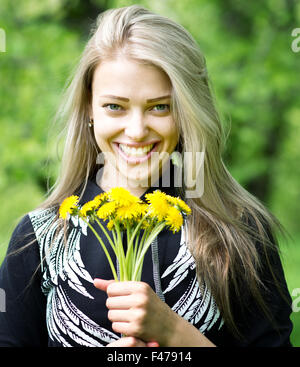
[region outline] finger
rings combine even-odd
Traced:
[[[147,342],[146,345],[148,347],[159,347],[159,346],[158,342],[154,341],[150,341],[152,342]]]
[[[113,297],[109,296],[106,301],[106,307],[109,309],[122,309],[126,310],[133,306],[133,300],[131,295],[126,295],[128,296],[117,296]]]
[[[127,295],[138,292],[142,292],[143,293],[147,290],[148,284],[142,282],[128,281],[124,281],[120,282],[113,282],[107,286],[107,294],[112,297],[116,296]]]
[[[146,343],[144,342],[140,339],[133,337],[123,337],[107,345],[107,347],[146,347]]]
[[[131,323],[127,322],[113,322],[112,324],[112,328],[114,332],[126,335],[130,335],[135,337],[138,336],[135,332],[134,333],[131,327],[130,328]]]
[[[95,278],[93,282],[94,286],[99,289],[106,292],[107,291],[107,287],[112,283],[116,281],[114,280],[106,280],[98,278]]]
[[[138,347],[145,347],[147,346],[145,342],[144,342],[140,339],[139,338],[135,338],[133,337],[135,340],[135,345],[133,346]]]
[[[108,319],[112,322],[130,322],[132,319],[132,313],[134,313],[130,310],[110,310],[108,313]]]

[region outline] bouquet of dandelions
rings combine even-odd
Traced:
[[[79,197],[74,195],[67,198],[63,201],[59,209],[60,218],[66,219],[70,216],[77,216],[87,223],[101,245],[107,258],[115,280],[118,281],[126,281],[130,280],[137,281],[141,280],[142,267],[145,255],[152,242],[165,227],[169,229],[174,233],[180,229],[183,223],[183,219],[192,212],[185,202],[178,197],[173,197],[159,190],[149,193],[145,195],[146,203],[138,197],[134,196],[127,190],[121,187],[114,187],[110,191],[99,194],[92,200],[79,207],[78,205]],[[94,224],[100,227],[107,239],[119,263],[119,278],[113,262],[104,242],[95,229]],[[122,238],[122,234],[126,231],[127,235],[127,249],[126,254],[123,247]],[[106,227],[101,223],[100,219],[107,221]],[[112,232],[112,237],[108,235],[107,229]]]

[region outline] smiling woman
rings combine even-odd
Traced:
[[[184,347],[207,346],[290,346],[291,321],[291,302],[282,268],[275,233],[283,227],[264,205],[236,182],[225,166],[222,158],[226,137],[214,103],[204,57],[191,35],[179,24],[139,6],[133,6],[109,10],[99,15],[58,113],[66,124],[66,139],[60,174],[45,201],[35,210],[25,215],[13,233],[7,255],[0,269],[0,287],[6,291],[7,311],[0,314],[0,346],[180,346]],[[161,231],[145,255],[141,281],[118,282],[111,280],[113,276],[105,255],[96,238],[102,235],[91,231],[86,222],[74,217],[68,218],[68,209],[75,203],[84,211],[89,205],[83,206],[97,196],[103,198],[115,186],[123,187],[142,200],[150,197],[157,187],[178,205],[184,201],[191,210],[191,215],[183,221],[179,232]],[[162,178],[167,167],[171,166],[171,179],[175,177],[176,167],[169,158],[175,151],[179,154],[192,153],[188,162],[176,159],[184,177],[196,176],[194,186],[188,186],[185,181],[178,186],[172,181],[165,184]],[[204,162],[199,171],[199,162],[193,157],[204,152]],[[194,190],[202,179],[204,172],[205,186],[201,192]],[[131,249],[126,234],[123,239],[124,250]],[[119,265],[112,250],[109,254],[117,270]],[[156,201],[155,212],[167,210]],[[106,210],[112,210],[113,203],[107,203]],[[99,168],[99,155],[104,160]],[[103,236],[103,242],[111,240]]]
[[[92,96],[90,111],[90,117],[94,122],[94,134],[98,146],[105,155],[106,161],[100,185],[106,191],[115,186],[123,186],[139,197],[145,192],[157,170],[156,164],[149,164],[153,153],[166,153],[170,155],[174,150],[178,142],[178,134],[175,123],[168,104],[156,104],[160,102],[170,101],[172,90],[171,82],[163,71],[152,65],[147,65],[123,56],[119,56],[115,59],[100,63],[95,70],[92,83]],[[117,99],[120,104],[114,104]],[[161,165],[158,169],[161,173]]]

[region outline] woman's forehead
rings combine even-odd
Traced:
[[[147,99],[156,98],[162,96],[170,95],[172,87],[169,77],[159,68],[153,65],[142,64],[132,59],[118,58],[119,59],[103,61],[96,67],[93,78],[93,92],[98,94],[123,96],[134,95],[140,95]]]

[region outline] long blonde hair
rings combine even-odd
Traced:
[[[91,173],[95,171],[97,155],[99,151],[93,134],[88,126],[92,79],[95,68],[102,60],[115,57],[121,54],[138,61],[152,64],[158,67],[168,75],[172,84],[172,108],[174,119],[180,134],[180,142],[183,152],[205,152],[204,168],[205,188],[202,196],[186,199],[193,213],[188,220],[189,245],[196,262],[199,281],[207,282],[226,323],[234,332],[238,333],[232,310],[232,293],[242,302],[243,296],[239,285],[243,284],[243,293],[247,287],[250,293],[264,309],[264,302],[261,292],[260,270],[262,266],[261,257],[268,248],[276,248],[276,238],[270,239],[270,234],[276,229],[282,230],[280,223],[260,201],[240,186],[225,167],[222,157],[225,148],[226,134],[216,110],[206,67],[205,59],[193,37],[181,26],[168,18],[155,14],[140,6],[135,5],[127,7],[109,10],[100,14],[92,31],[91,37],[84,50],[78,66],[66,91],[65,97],[57,116],[67,121],[66,130],[66,140],[59,177],[50,191],[47,199],[41,204],[40,208],[45,208],[60,204],[64,198],[72,194],[81,186],[83,192]],[[195,172],[195,162],[183,168],[187,171]],[[181,190],[184,197],[185,189],[184,185]]]

